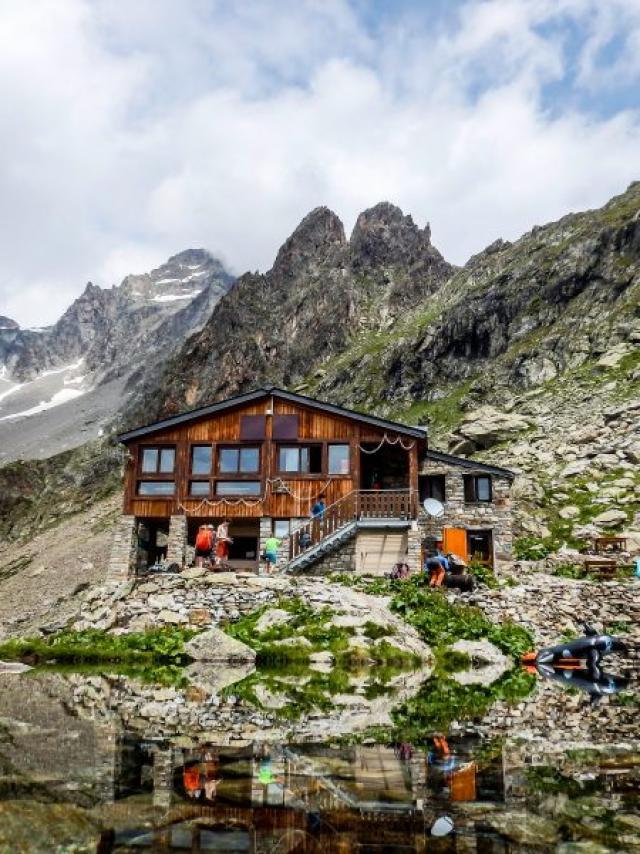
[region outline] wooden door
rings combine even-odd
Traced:
[[[466,529],[445,527],[443,530],[443,550],[445,554],[451,552],[457,555],[466,562],[468,561],[467,532]]]

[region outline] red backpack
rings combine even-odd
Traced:
[[[213,532],[209,529],[205,528],[198,531],[195,544],[196,549],[200,551],[206,551],[211,550],[213,542]]]

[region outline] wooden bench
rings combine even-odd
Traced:
[[[612,579],[616,577],[617,571],[617,565],[615,561],[610,559],[595,557],[590,558],[585,558],[584,565],[586,572],[590,574],[596,574],[599,578],[606,579]]]

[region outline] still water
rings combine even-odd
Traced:
[[[587,694],[510,673],[499,690],[431,678],[413,693],[394,680],[332,673],[334,690],[322,695],[314,678],[297,673],[252,674],[213,693],[197,685],[158,685],[119,674],[33,671],[20,675],[0,674],[0,851],[5,852],[345,852],[575,852],[640,851],[640,760],[636,697],[632,692],[593,703]]]

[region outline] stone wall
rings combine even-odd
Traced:
[[[331,553],[325,556],[312,565],[304,574],[316,576],[325,575],[333,573],[354,573],[356,565],[356,538],[355,533],[348,541]]]
[[[170,517],[169,532],[167,550],[167,561],[170,563],[174,562],[183,567],[185,560],[185,551],[187,543],[187,517],[184,515],[174,515]]]
[[[107,569],[106,580],[110,582],[119,582],[127,579],[134,573],[137,547],[137,534],[135,517],[130,515],[123,515],[118,520],[113,537],[111,553]]]
[[[464,494],[464,476],[473,472],[454,465],[428,459],[421,464],[420,475],[445,475],[445,514],[440,518],[429,517],[421,507],[419,520],[424,537],[442,538],[442,528],[453,527],[469,529],[484,529],[493,531],[494,553],[496,563],[511,561],[513,540],[512,529],[512,515],[510,493],[511,483],[507,478],[492,475],[492,502],[465,503]]]

